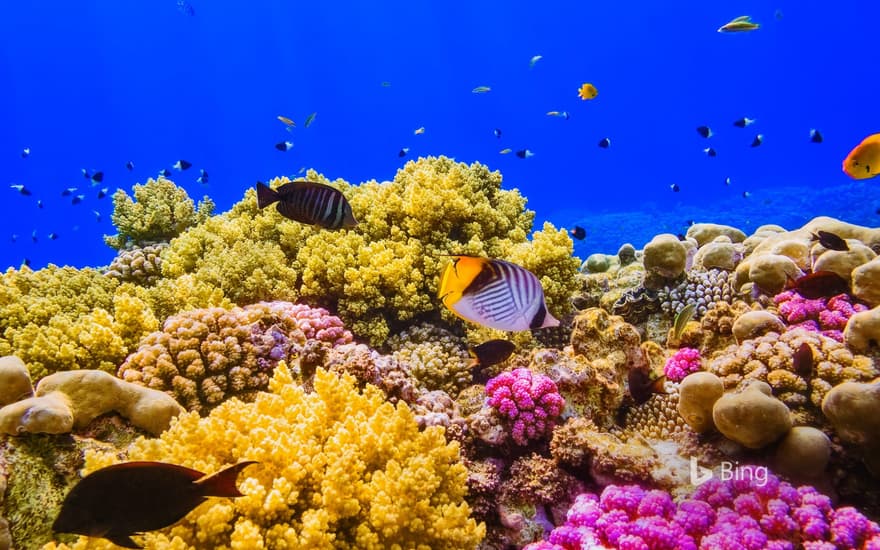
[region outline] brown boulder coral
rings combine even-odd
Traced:
[[[204,414],[231,396],[251,401],[257,392],[267,388],[273,370],[280,360],[289,360],[303,352],[308,341],[324,342],[328,346],[350,342],[352,337],[340,320],[323,309],[285,302],[262,302],[241,308],[207,308],[182,313],[166,319],[162,331],[151,333],[141,343],[137,352],[129,356],[119,370],[118,376],[125,380],[167,392],[188,409]]]

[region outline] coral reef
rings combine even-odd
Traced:
[[[27,367],[21,359],[15,356],[5,356],[0,358],[0,407],[33,396],[33,389],[31,379]]]
[[[326,231],[281,218],[274,209],[258,210],[253,189],[229,212],[212,218],[176,238],[163,256],[163,275],[176,278],[188,274],[222,290],[225,296],[239,305],[265,299],[297,299],[334,310],[354,333],[378,346],[413,318],[424,315],[459,323],[451,314],[440,309],[436,296],[439,275],[447,260],[443,254],[471,254],[514,261],[533,272],[541,281],[549,310],[558,318],[568,311],[579,261],[571,255],[574,246],[566,231],[547,224],[527,241],[534,214],[525,209],[525,199],[515,190],[501,190],[501,176],[476,163],[470,166],[441,157],[408,162],[389,183],[368,182],[354,187],[340,180],[332,183],[311,170],[306,178],[342,189],[360,222],[354,230]],[[290,181],[284,178],[270,182],[275,187]]]
[[[467,472],[459,460],[457,443],[445,443],[442,428],[430,427],[420,432],[410,410],[404,405],[392,406],[375,387],[358,392],[351,377],[340,378],[319,368],[314,377],[314,392],[308,394],[294,384],[289,370],[282,362],[275,370],[269,393],[261,393],[252,404],[232,399],[214,409],[206,419],[187,412],[157,440],[138,439],[129,449],[128,460],[156,460],[212,470],[243,460],[259,461],[242,476],[239,486],[244,495],[234,500],[211,499],[174,526],[142,535],[145,544],[152,549],[240,548],[349,549],[418,548],[457,549],[475,548],[484,535],[484,526],[469,518],[470,508],[464,501]],[[119,461],[115,454],[88,453],[84,474]],[[109,542],[81,538],[71,548],[110,549]]]
[[[675,352],[666,362],[664,366],[664,374],[669,381],[676,382],[681,382],[687,375],[702,370],[702,358],[699,350],[692,348],[682,347]]]
[[[388,339],[387,345],[392,351],[392,358],[408,365],[410,373],[417,382],[419,387],[428,390],[442,390],[454,396],[472,382],[472,375],[469,368],[470,360],[464,345],[464,340],[441,328],[426,323],[422,323],[393,336]]]
[[[773,396],[770,386],[763,381],[752,381],[740,391],[724,393],[713,405],[713,421],[718,431],[728,438],[750,449],[760,449],[778,440],[790,430],[792,425],[791,416],[787,406]]]
[[[267,387],[272,371],[279,361],[299,357],[301,367],[304,359],[308,359],[308,343],[314,341],[330,346],[348,343],[353,339],[339,319],[323,309],[277,301],[260,303],[234,309],[212,308],[184,312],[166,319],[162,330],[148,335],[141,343],[137,351],[128,357],[119,369],[118,376],[125,380],[166,392],[187,408],[204,414],[232,395],[248,401]]]
[[[731,302],[734,295],[730,282],[730,276],[728,272],[720,269],[698,270],[694,269],[687,272],[685,280],[674,286],[666,286],[659,291],[660,308],[668,315],[673,315],[682,309],[686,304],[693,303],[697,307],[693,318],[698,319],[704,315],[714,303],[720,301]]]
[[[553,381],[544,375],[536,374],[525,368],[519,368],[499,375],[489,380],[486,385],[487,404],[497,410],[505,419],[509,426],[511,439],[518,445],[526,445],[531,441],[540,439],[551,432],[555,421],[561,413],[565,403]]]
[[[155,284],[161,276],[161,252],[168,246],[167,242],[120,250],[105,272],[107,276],[112,277],[122,282],[129,282],[144,286],[149,286]]]
[[[114,208],[111,218],[118,232],[115,236],[105,236],[105,243],[118,251],[130,246],[146,246],[159,242],[167,242],[179,235],[187,229],[200,223],[209,218],[214,208],[214,203],[206,195],[197,207],[184,189],[175,185],[173,181],[161,177],[157,180],[149,179],[146,184],[133,186],[133,198],[120,188],[113,196]]]
[[[51,265],[36,272],[24,267],[20,270],[9,269],[0,279],[0,355],[17,355],[27,364],[32,378],[36,380],[52,372],[75,369],[99,369],[112,373],[143,336],[158,327],[158,321],[145,301],[120,289],[117,281],[89,268],[79,270]]]
[[[643,263],[647,272],[658,275],[663,278],[672,279],[676,278],[686,270],[687,248],[674,234],[658,234],[644,247]]]
[[[679,390],[678,413],[693,431],[700,433],[708,432],[714,428],[713,411],[714,406],[724,393],[724,387],[722,381],[715,375],[709,372],[698,372],[688,376],[681,382]]]
[[[853,303],[848,295],[842,294],[828,298],[806,299],[795,291],[791,290],[778,293],[772,300],[777,306],[779,313],[790,326],[800,327],[819,332],[836,340],[843,341],[843,331],[849,319],[856,313],[869,310],[864,304]]]
[[[591,493],[580,494],[568,512],[565,524],[554,529],[546,541],[528,545],[525,550],[578,550],[582,548],[600,548],[682,550],[733,548],[775,550],[793,550],[800,548],[837,550],[876,547],[880,542],[880,527],[851,507],[834,508],[829,498],[810,486],[795,487],[766,471],[753,467],[739,467],[731,480],[711,479],[696,489],[691,497],[677,503],[664,491],[643,489],[637,485],[607,486],[599,497]]]

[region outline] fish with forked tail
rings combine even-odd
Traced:
[[[315,182],[301,181],[287,183],[274,190],[261,182],[256,183],[258,205],[260,209],[277,202],[277,211],[283,216],[294,221],[315,225],[328,229],[351,228],[358,224],[353,214],[351,206],[341,191],[331,186]]]

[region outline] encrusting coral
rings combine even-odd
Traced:
[[[306,179],[336,187],[346,195],[360,224],[351,230],[329,231],[284,219],[273,209],[258,210],[253,189],[227,213],[210,219],[176,238],[163,256],[163,274],[174,279],[190,273],[197,279],[221,289],[227,298],[240,305],[266,299],[300,300],[335,311],[353,332],[378,346],[405,322],[423,314],[451,322],[456,320],[436,299],[440,273],[452,254],[466,254],[511,260],[532,271],[542,283],[549,310],[558,317],[565,314],[576,285],[574,277],[580,262],[572,256],[573,244],[566,231],[547,224],[527,241],[534,213],[525,209],[525,199],[515,190],[501,190],[501,175],[477,163],[470,166],[441,156],[408,162],[390,182],[370,181],[354,187],[341,180],[332,182],[310,170]],[[290,181],[283,177],[269,182],[274,188]]]
[[[213,211],[214,203],[206,195],[197,207],[184,189],[175,185],[173,181],[162,177],[157,180],[149,179],[146,184],[133,186],[133,198],[120,188],[113,196],[114,208],[111,218],[118,232],[112,236],[105,236],[105,243],[113,248],[120,250],[129,246],[144,246],[158,242],[166,242],[177,236],[187,229],[207,219]]]
[[[473,377],[469,368],[470,360],[464,346],[464,340],[441,328],[426,323],[422,323],[393,336],[386,342],[392,351],[393,358],[408,365],[409,371],[420,387],[427,390],[442,390],[453,396],[470,384]]]
[[[144,534],[141,540],[150,549],[249,548],[285,548],[289,550],[353,549],[374,550],[394,548],[465,550],[476,548],[486,529],[471,518],[465,499],[467,471],[459,460],[458,444],[445,442],[442,428],[432,426],[421,431],[406,405],[390,405],[375,387],[358,392],[351,377],[339,377],[320,368],[314,376],[314,392],[306,393],[296,385],[283,362],[276,368],[270,387],[272,393],[261,393],[252,404],[230,399],[202,419],[195,413],[185,413],[158,439],[139,439],[129,448],[128,460],[156,460],[212,471],[242,460],[259,461],[240,477],[239,487],[244,496],[234,499],[211,499],[172,527]],[[87,453],[85,474],[118,461],[115,453]],[[110,542],[82,538],[71,546],[75,550],[112,548]],[[51,544],[46,549],[68,548]]]
[[[20,270],[10,269],[0,277],[0,355],[17,355],[28,365],[33,380],[57,371],[76,369],[99,369],[112,373],[143,336],[158,327],[158,322],[146,302],[134,295],[122,292],[117,281],[89,268],[79,269],[51,265],[36,272],[24,267]]]
[[[321,308],[276,301],[254,304],[241,308],[210,308],[184,312],[166,319],[162,330],[151,334],[142,341],[137,351],[128,357],[119,369],[119,378],[168,393],[187,408],[205,414],[213,407],[232,396],[248,401],[267,387],[273,370],[279,361],[305,356],[307,342],[323,343],[330,346],[348,343],[353,338],[339,319]]]

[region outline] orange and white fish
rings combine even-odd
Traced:
[[[867,137],[849,153],[842,163],[842,170],[853,179],[867,179],[872,178],[880,174],[880,132]]]
[[[589,100],[593,99],[598,96],[598,91],[594,85],[590,83],[585,83],[581,85],[578,91],[579,97],[583,100]]]
[[[548,312],[541,283],[535,275],[521,266],[502,260],[460,255],[454,255],[442,274],[438,296],[446,307],[462,319],[496,329],[510,331],[523,331],[533,329],[558,326],[560,322]]]

